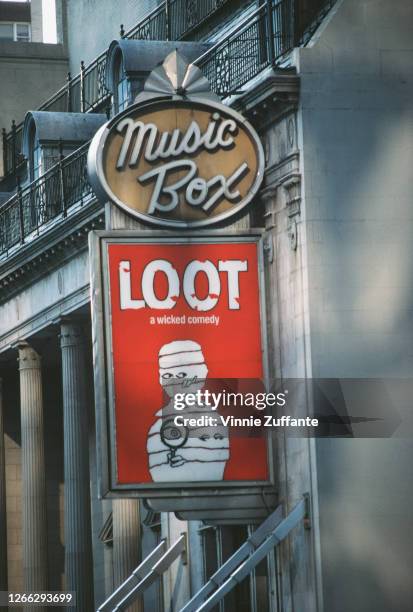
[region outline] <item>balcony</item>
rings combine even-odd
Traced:
[[[72,209],[82,207],[94,198],[92,190],[87,177],[87,154],[89,143],[86,143],[72,154],[61,160],[38,179],[23,189],[18,188],[17,193],[0,207],[0,257],[7,257],[16,251],[18,247],[34,240],[43,232],[52,226],[55,220],[65,218]]]
[[[333,0],[263,0],[252,14],[226,37],[218,42],[196,62],[210,81],[212,89],[223,98],[237,92],[249,81],[269,66],[278,64],[285,54],[295,46],[306,44],[323,17],[336,1]],[[195,38],[200,27],[225,6],[229,9],[240,3],[229,0],[195,0],[189,3],[185,0],[170,0],[159,6],[128,32],[121,31],[122,36],[131,39],[166,40],[178,40],[186,38]],[[107,55],[106,50],[86,68],[82,62],[80,72],[74,79],[69,75],[67,83],[38,109],[45,111],[70,112],[110,112],[111,96],[105,85],[105,75]],[[3,131],[3,157],[6,176],[14,173],[24,161],[21,150],[22,123],[16,125],[14,121],[10,132]]]
[[[185,0],[166,0],[129,31],[125,32],[122,25],[120,36],[130,39],[161,40],[180,40],[188,37],[207,20],[214,14],[219,13],[226,5],[239,3],[229,0],[194,0],[190,3]],[[79,74],[72,78],[69,72],[66,84],[50,98],[43,103],[38,109],[44,111],[67,112],[108,112],[111,104],[111,95],[105,85],[105,75],[107,55],[106,50],[87,66],[81,63]],[[4,172],[5,176],[15,173],[24,160],[21,151],[21,144],[23,123],[16,124],[13,120],[12,128],[8,133],[4,129],[2,139]]]
[[[310,24],[304,31],[302,21],[298,30],[294,10],[297,0],[281,0],[275,4],[269,3],[260,6],[225,37],[214,45],[196,61],[210,82],[213,90],[223,97],[240,92],[244,86],[266,68],[277,63],[298,41],[304,45],[318,24],[321,15],[331,7],[335,0],[328,2],[320,0],[317,12],[312,12]],[[0,207],[0,259],[7,258],[22,245],[30,242],[43,233],[59,219],[65,218],[69,213],[95,200],[91,187],[88,182],[86,165],[88,142],[72,154],[61,160],[40,178],[23,189],[17,189],[17,193]],[[103,78],[106,55],[102,55],[49,101],[42,106],[42,110],[76,110],[80,108],[87,112],[102,108],[102,101],[109,98],[109,93],[99,85],[105,83]],[[155,34],[153,27],[160,28],[163,23],[160,16],[164,14],[161,6],[142,23],[127,35],[131,37]],[[12,134],[5,137],[7,161],[9,154],[14,161],[14,170],[18,164],[22,130],[20,126],[14,126]],[[186,27],[189,23],[186,15]]]

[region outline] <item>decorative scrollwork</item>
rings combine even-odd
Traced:
[[[48,170],[45,174],[26,188],[16,194],[0,208],[0,254],[4,253],[34,232],[39,232],[41,227],[64,212],[77,203],[81,203],[92,194],[92,189],[88,181],[87,172],[87,152],[89,144],[88,142],[74,153]]]

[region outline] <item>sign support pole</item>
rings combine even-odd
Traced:
[[[140,562],[141,552],[141,539],[140,508],[138,499],[115,499],[112,501],[113,521],[114,555],[113,559],[114,569],[114,586],[117,587],[127,578]],[[129,218],[122,211],[118,210],[108,202],[105,208],[105,229],[142,229],[142,225],[138,221]],[[140,598],[129,608],[133,612],[143,612],[143,602]]]

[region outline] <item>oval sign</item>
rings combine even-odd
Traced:
[[[162,99],[134,105],[118,115],[98,131],[91,144],[88,157],[89,178],[98,197],[105,201],[110,200],[129,213],[142,221],[157,225],[178,228],[202,227],[219,222],[239,212],[255,195],[263,179],[264,157],[262,146],[254,129],[240,114],[221,104],[198,100],[168,100]]]

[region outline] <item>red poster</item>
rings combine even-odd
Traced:
[[[224,380],[263,379],[263,362],[261,332],[257,242],[201,242],[189,244],[157,243],[110,243],[106,246],[109,276],[111,331],[117,484],[126,485],[154,483],[196,483],[226,481],[268,481],[267,444],[264,436],[234,435],[232,428],[221,421],[222,408],[217,400],[215,406],[205,400],[205,389],[211,388],[210,381]],[[201,416],[216,419],[214,427],[200,426],[198,420],[194,426],[174,426],[176,416],[197,418]],[[175,398],[186,399],[188,392],[197,393],[202,400],[184,408]]]

